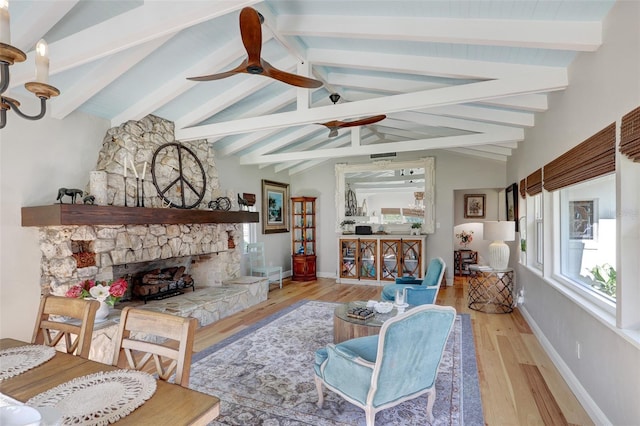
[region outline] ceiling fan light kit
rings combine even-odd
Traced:
[[[205,76],[187,78],[188,80],[197,81],[209,81],[218,80],[238,74],[247,74],[262,75],[285,83],[291,85],[304,88],[319,88],[324,84],[320,81],[279,70],[261,58],[262,38],[262,33],[261,24],[264,20],[263,16],[254,9],[249,7],[244,7],[241,12],[239,20],[241,36],[243,44],[247,53],[247,58],[237,67],[228,71]]]

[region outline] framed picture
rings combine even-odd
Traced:
[[[263,234],[278,233],[289,232],[289,185],[267,180],[262,180],[262,230]]]
[[[515,221],[515,231],[518,232],[518,200],[517,196],[518,192],[518,188],[517,183],[514,183],[505,189],[506,205],[506,221]]]
[[[586,200],[582,201],[569,201],[569,225],[570,239],[579,240],[592,240],[596,239],[595,225],[597,220],[596,213],[596,205],[595,200]]]
[[[464,218],[485,218],[485,194],[465,194],[464,199]]]

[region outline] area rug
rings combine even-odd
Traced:
[[[344,426],[365,425],[364,411],[325,389],[324,409],[318,409],[313,368],[315,350],[333,341],[333,312],[337,304],[317,301],[302,301],[194,355],[190,380],[190,388],[221,398],[221,415],[210,425],[285,425]],[[447,345],[436,383],[437,398],[433,409],[435,425],[484,425],[479,388],[474,346],[469,315],[458,314]],[[426,411],[426,395],[377,413],[375,425],[428,425]]]

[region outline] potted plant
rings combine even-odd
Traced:
[[[416,222],[411,225],[411,235],[420,235],[422,224],[423,223]]]
[[[343,229],[343,234],[352,234],[354,233],[354,229],[353,229],[356,222],[352,219],[344,219],[340,224],[342,231]]]

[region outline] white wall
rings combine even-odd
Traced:
[[[454,189],[499,188],[506,187],[506,167],[504,163],[442,151],[430,151],[408,155],[398,154],[397,161],[433,156],[435,160],[436,189],[435,194],[436,216],[436,232],[427,237],[427,258],[442,257],[448,266],[447,275],[452,283],[453,273],[453,254],[454,246],[452,238],[454,223]],[[339,162],[356,163],[370,161],[368,158],[356,157],[335,161],[328,161],[316,167],[292,177],[291,182],[293,192],[304,196],[312,192],[320,194],[319,201],[319,214],[318,275],[326,277],[335,277],[337,272],[337,247],[335,193],[335,163]]]
[[[525,288],[525,302],[523,312],[562,372],[597,424],[637,425],[640,418],[638,399],[640,393],[640,344],[609,321],[595,317],[550,282],[528,268],[519,267],[517,273],[519,284]],[[617,1],[605,24],[604,40],[606,44],[596,52],[579,54],[571,68],[569,88],[550,97],[550,110],[536,116],[536,127],[526,132],[526,141],[520,144],[508,164],[508,182],[517,181],[613,122],[640,104],[640,1]],[[639,269],[637,259],[638,248],[637,201],[635,201],[636,222],[635,229],[627,228],[626,238],[635,234],[635,254],[635,261],[618,275],[624,286],[637,286]],[[630,206],[625,197],[637,200],[639,195],[619,191],[618,196]],[[575,341],[581,342],[581,359],[576,358]],[[623,252],[622,257],[630,255]],[[636,164],[628,167],[640,167]]]
[[[21,207],[54,204],[59,187],[79,188],[83,190],[88,182],[89,171],[94,168],[104,135],[109,126],[107,121],[82,114],[72,114],[63,121],[46,118],[38,121],[26,121],[9,110],[6,127],[0,132],[0,198],[1,202],[0,213],[0,337],[5,338],[9,337],[30,341],[40,298],[40,256],[38,228],[21,228]],[[38,110],[40,105],[25,99],[19,99],[27,112]]]

